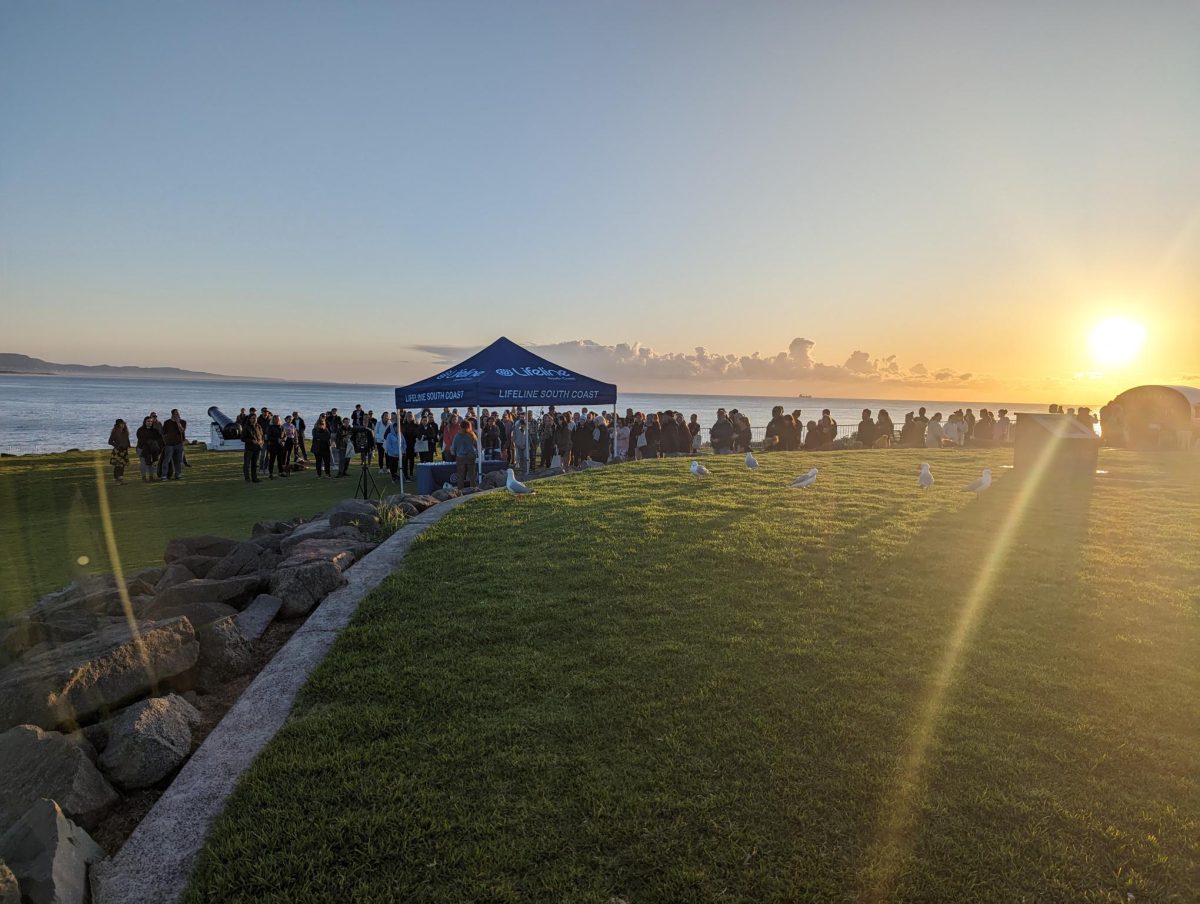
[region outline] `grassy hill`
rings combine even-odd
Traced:
[[[118,486],[112,480],[107,451],[0,458],[0,595],[0,617],[25,607],[43,594],[68,583],[78,571],[111,571],[100,498],[102,484],[117,548],[126,571],[161,563],[164,546],[174,536],[208,533],[237,538],[248,536],[255,521],[309,516],[354,493],[356,469],[345,479],[317,480],[311,471],[283,480],[246,484],[241,475],[242,454],[209,452],[193,446],[187,454],[192,466],[178,482],[144,484],[138,477],[136,458],[127,472],[127,484]]]
[[[690,478],[686,460],[647,462],[542,483],[532,498],[493,494],[453,513],[415,543],[402,568],[368,599],[309,684],[292,718],[243,780],[208,843],[188,901],[476,900],[503,901],[1061,900],[1068,901],[1187,900],[1200,885],[1200,600],[1200,460],[1106,451],[1095,480],[1023,479],[1005,469],[1007,450],[934,454],[935,488],[917,488],[918,451],[763,455],[761,471],[747,472],[738,458],[711,459],[712,479]],[[978,499],[957,490],[987,465],[997,482]],[[812,491],[789,491],[785,481],[816,463],[822,471]]]

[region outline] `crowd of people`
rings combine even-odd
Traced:
[[[924,407],[906,414],[898,428],[887,411],[864,409],[857,427],[843,435],[829,409],[806,421],[800,408],[789,413],[775,405],[761,441],[756,443],[750,419],[737,409],[719,408],[707,434],[697,415],[668,410],[655,412],[560,411],[554,406],[537,415],[527,411],[448,408],[376,413],[359,404],[346,416],[335,407],[316,415],[311,431],[298,411],[282,415],[264,408],[241,408],[235,423],[244,447],[242,476],[248,482],[287,477],[314,464],[317,478],[345,478],[355,457],[394,479],[415,479],[417,462],[454,462],[460,487],[472,483],[480,453],[485,461],[505,461],[520,472],[532,468],[578,468],[587,463],[645,459],[692,454],[708,447],[718,454],[758,451],[825,451],[843,445],[871,448],[934,448],[1010,443],[1014,426],[1007,410],[957,409],[944,419],[941,411],[929,415]],[[181,479],[186,462],[186,423],[175,409],[164,423],[151,411],[131,441],[125,421],[117,420],[109,439],[114,478],[121,483],[131,450],[137,454],[143,481]],[[1053,404],[1049,410],[1116,433],[1123,415],[1111,402],[1098,419],[1086,408],[1064,410]]]

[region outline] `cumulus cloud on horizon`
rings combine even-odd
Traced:
[[[978,381],[976,375],[943,368],[931,369],[920,363],[906,369],[901,366],[894,355],[875,359],[865,351],[855,349],[843,364],[820,363],[813,357],[814,341],[803,337],[793,339],[786,350],[772,355],[750,355],[716,354],[703,347],[696,347],[692,353],[658,352],[642,343],[603,345],[587,339],[525,346],[537,354],[569,368],[600,378],[624,381],[636,377],[652,380],[728,380],[790,381],[801,380],[864,384],[964,386]],[[433,356],[437,364],[449,366],[478,351],[478,347],[421,344],[411,348]]]

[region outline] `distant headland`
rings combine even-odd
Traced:
[[[174,367],[146,367],[127,365],[91,365],[55,363],[17,353],[0,353],[0,374],[31,376],[35,375],[56,376],[88,376],[133,379],[228,380],[253,380],[257,382],[283,382],[269,378],[235,376],[188,370]]]

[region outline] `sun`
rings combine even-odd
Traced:
[[[1146,330],[1139,322],[1123,317],[1112,317],[1099,322],[1092,330],[1088,340],[1093,358],[1097,364],[1105,366],[1120,366],[1130,363],[1139,355],[1146,338]]]

